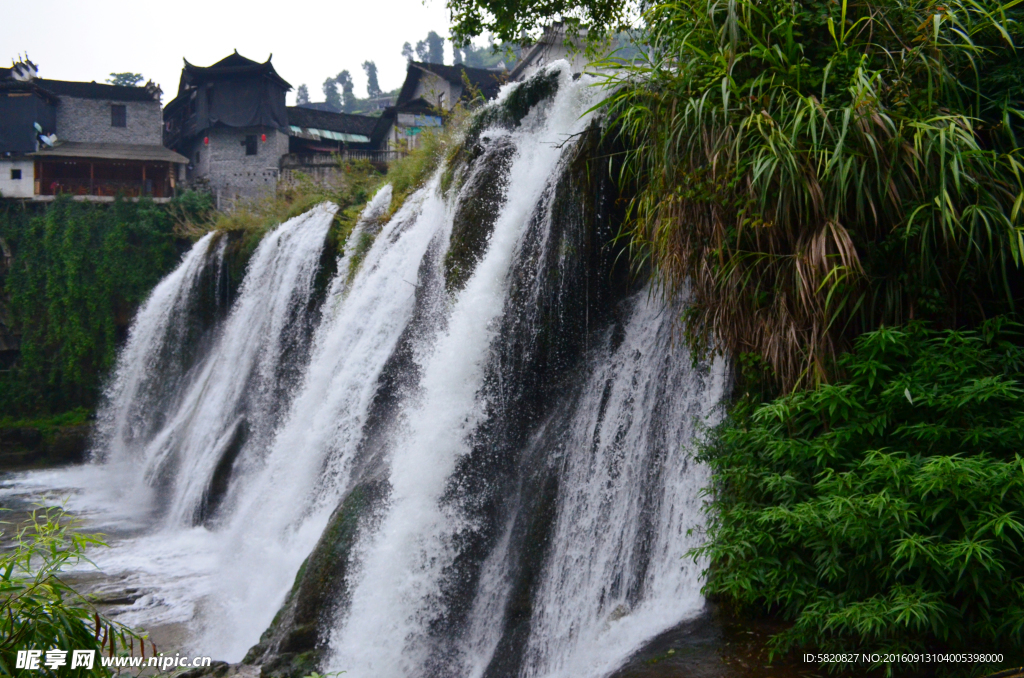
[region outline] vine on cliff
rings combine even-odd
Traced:
[[[58,412],[95,403],[105,375],[113,363],[118,340],[123,337],[136,307],[143,301],[156,282],[172,268],[178,257],[172,232],[173,221],[166,209],[146,200],[135,203],[117,201],[106,206],[59,199],[43,208],[30,208],[12,205],[0,212],[0,234],[13,250],[8,272],[0,281],[0,293],[8,298],[12,324],[20,334],[20,355],[8,371],[0,373],[0,409],[7,413]]]

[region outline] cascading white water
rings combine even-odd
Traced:
[[[182,336],[190,324],[188,314],[193,298],[198,292],[211,248],[216,247],[220,265],[226,242],[222,237],[216,246],[216,233],[211,232],[199,239],[188,252],[179,266],[155,287],[133,322],[126,345],[121,352],[111,384],[104,396],[109,404],[101,413],[98,450],[106,459],[122,454],[136,441],[149,436],[154,425],[153,412],[161,407],[164,394],[177,388],[166,389],[168,379],[178,381],[184,377],[184,366],[161,358],[163,353],[177,351],[184,342]],[[158,372],[149,368],[157,363],[162,367]]]
[[[361,576],[354,587],[350,609],[332,641],[331,669],[348,671],[352,676],[415,675],[426,659],[425,637],[440,573],[454,555],[446,545],[448,536],[458,527],[439,505],[441,494],[459,456],[469,451],[468,439],[481,419],[485,404],[478,399],[497,319],[503,307],[507,288],[506,280],[515,250],[544,191],[556,173],[561,154],[557,143],[586,128],[593,92],[571,84],[566,69],[560,75],[565,80],[553,100],[531,112],[516,131],[509,133],[515,149],[505,190],[508,198],[498,216],[485,255],[453,304],[443,327],[424,341],[417,351],[421,372],[420,393],[405,405],[406,427],[391,453],[389,477],[392,493],[389,509],[381,528],[361,545]]]
[[[701,542],[687,532],[700,526],[700,492],[709,479],[705,468],[693,462],[686,450],[694,443],[696,424],[712,422],[726,386],[726,369],[719,359],[708,369],[695,369],[686,350],[672,343],[672,315],[646,292],[636,295],[622,344],[597,364],[577,405],[568,434],[552,549],[536,602],[522,677],[569,678],[582,675],[604,676],[647,639],[703,609],[698,566],[684,554]]]
[[[260,467],[250,470],[238,485],[239,506],[223,532],[227,539],[219,567],[219,590],[211,599],[200,638],[203,646],[233,659],[239,659],[267,627],[290,588],[296,571],[318,538],[339,496],[347,484],[348,472],[376,387],[377,379],[413,312],[416,273],[429,243],[443,225],[445,209],[433,185],[415,194],[380,232],[361,265],[359,273],[345,288],[344,298],[318,331],[312,360],[289,417],[282,426]],[[337,275],[339,279],[347,279],[351,247],[347,247]],[[350,237],[352,247],[365,229],[360,224]],[[363,218],[374,218],[373,204]],[[238,571],[248,572],[244,579],[233,576]],[[379,194],[389,200],[389,187]]]
[[[262,240],[251,260],[237,300],[213,348],[182,383],[178,397],[160,430],[149,436],[127,436],[122,411],[137,411],[137,389],[116,386],[111,398],[114,415],[103,416],[116,427],[113,433],[100,432],[99,438],[108,445],[102,452],[111,466],[140,469],[148,487],[153,487],[168,526],[192,525],[207,499],[216,466],[247,421],[246,438],[262,440],[273,431],[282,395],[278,384],[281,360],[303,329],[297,316],[310,298],[321,250],[336,207],[324,204],[281,225]],[[139,328],[140,340],[123,355],[118,373],[131,375],[153,369],[147,358],[164,338],[156,324],[170,316],[165,309],[181,298],[155,294],[135,325]],[[190,273],[191,256],[170,278]],[[128,387],[140,381],[140,377],[126,380]],[[194,249],[202,251],[201,240]]]
[[[346,560],[344,595],[322,607],[321,668],[356,678],[604,676],[621,664],[640,643],[700,610],[699,568],[682,556],[695,543],[686,530],[701,526],[699,491],[708,477],[684,452],[699,422],[711,420],[726,383],[722,364],[695,369],[685,351],[671,342],[673,319],[662,304],[637,291],[591,328],[589,291],[564,287],[582,282],[575,270],[591,265],[562,220],[571,140],[586,130],[600,92],[587,77],[574,81],[566,64],[554,64],[536,77],[549,79],[551,91],[515,115],[495,116],[474,142],[484,149],[464,170],[462,187],[443,193],[445,167],[382,225],[392,197],[390,186],[377,193],[350,235],[321,305],[313,284],[334,208],[323,205],[267,234],[256,251],[229,315],[200,334],[180,329],[198,288],[210,256],[223,254],[227,239],[207,235],[155,291],[136,319],[105,407],[96,465],[84,473],[97,498],[75,500],[91,509],[125,503],[160,520],[156,534],[125,539],[96,557],[101,566],[149,592],[126,613],[125,621],[145,624],[162,605],[165,619],[189,619],[192,652],[238,662],[257,641],[286,600],[304,561],[328,529],[338,504],[369,480],[386,489],[372,513],[352,518],[359,528]],[[477,257],[449,257],[465,205],[488,209],[492,220]],[[541,399],[517,381],[519,365],[547,365],[544,378],[562,384]],[[549,365],[539,358],[567,329],[582,334]],[[517,85],[509,85],[484,113],[524,104]],[[534,475],[553,488],[550,510],[527,485]],[[481,494],[467,478],[474,475],[494,484]],[[523,399],[531,399],[538,419],[527,421]],[[491,180],[489,203],[473,192]],[[187,361],[178,354],[191,342],[199,346]],[[510,611],[524,609],[521,590],[529,590],[529,614]],[[119,490],[95,492],[116,477]],[[536,533],[546,546],[526,543]]]

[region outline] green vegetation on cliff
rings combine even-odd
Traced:
[[[0,296],[9,307],[11,326],[20,333],[20,356],[0,376],[0,411],[8,415],[63,412],[78,407],[94,406],[103,381],[114,361],[116,346],[124,337],[134,311],[156,283],[178,262],[172,220],[166,209],[146,200],[135,203],[117,201],[106,206],[60,199],[44,207],[25,207],[17,203],[0,207],[0,235],[12,252],[8,270],[0,279]]]
[[[387,180],[395,185],[394,209],[425,180],[442,159],[450,139],[444,134],[425,134],[422,148],[393,164],[387,177],[367,162],[341,162],[340,181],[333,185],[319,184],[304,176],[265,198],[243,203],[230,213],[215,212],[209,195],[188,190],[165,206],[148,201],[93,204],[62,198],[46,205],[0,204],[0,237],[4,246],[0,269],[0,410],[11,427],[15,419],[34,418],[81,408],[94,408],[136,310],[159,280],[175,266],[188,242],[213,229],[227,232],[231,242],[227,258],[230,280],[241,281],[249,258],[264,235],[279,224],[328,199],[340,207],[327,244],[328,254],[340,253],[366,202]]]

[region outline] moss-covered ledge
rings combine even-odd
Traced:
[[[336,509],[316,546],[297,573],[293,586],[283,605],[257,645],[250,649],[243,661],[244,664],[260,664],[262,678],[300,678],[318,669],[322,663],[339,606],[347,601],[349,583],[347,579],[351,549],[387,496],[389,486],[385,480],[375,479],[360,483],[350,490]]]

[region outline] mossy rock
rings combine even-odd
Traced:
[[[474,118],[467,132],[467,140],[477,141],[484,130],[495,126],[511,129],[517,128],[530,111],[541,102],[551,99],[558,90],[560,82],[560,70],[550,70],[539,74],[522,83],[511,91],[501,103],[485,108]]]
[[[459,202],[454,216],[449,248],[443,263],[446,288],[452,294],[462,289],[482,257],[500,211],[506,200],[507,177],[515,147],[510,143],[499,141],[490,145],[485,156],[477,162],[478,168],[471,175],[459,198]]]
[[[542,73],[520,84],[509,93],[501,103],[486,107],[477,113],[469,124],[463,139],[448,155],[440,182],[442,192],[447,194],[451,190],[460,191],[463,182],[468,178],[468,168],[488,149],[481,141],[482,133],[489,128],[498,127],[511,130],[519,126],[531,110],[540,103],[553,97],[560,85],[560,72],[556,70]]]
[[[178,678],[224,678],[231,668],[231,665],[223,661],[213,661],[210,666],[190,669],[178,674]]]
[[[269,661],[261,665],[260,678],[302,678],[316,671],[322,658],[320,650],[310,650],[302,653],[283,653],[275,656]]]
[[[301,567],[286,601],[256,646],[250,649],[242,663],[249,664],[262,664],[261,675],[265,678],[301,678],[316,670],[322,661],[339,605],[347,600],[349,555],[365,522],[371,518],[386,496],[388,487],[385,480],[370,480],[357,485],[348,493],[335,511],[316,546]]]

